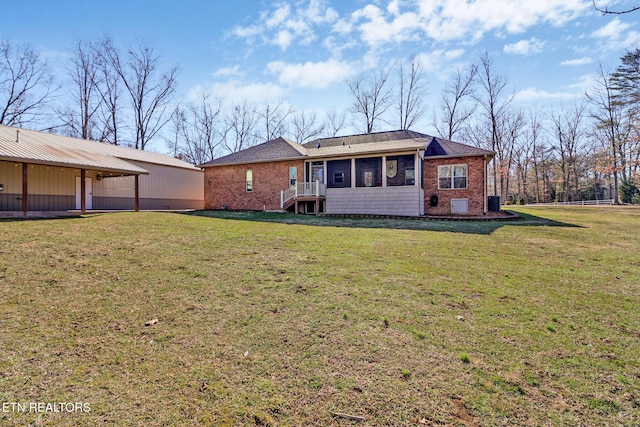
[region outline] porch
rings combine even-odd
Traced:
[[[314,182],[300,183],[291,186],[285,190],[281,190],[281,200],[280,207],[284,210],[288,210],[292,208],[295,213],[314,214],[325,213],[326,189],[326,185],[318,180]]]

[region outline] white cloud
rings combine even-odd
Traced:
[[[240,66],[237,64],[232,67],[226,67],[216,70],[213,74],[214,77],[221,77],[238,76],[242,75],[242,74],[240,70]]]
[[[248,83],[244,83],[237,80],[227,80],[229,81],[215,83],[209,87],[206,91],[213,99],[221,99],[230,104],[246,101],[251,103],[258,104],[276,101],[283,98],[287,91],[281,86],[274,83],[266,83],[260,82]],[[195,88],[192,92],[203,90],[200,88]]]
[[[541,41],[534,37],[530,38],[532,39],[526,40],[522,40],[517,42],[513,44],[508,44],[504,46],[504,52],[508,54],[529,55],[540,53],[543,49],[545,42]]]
[[[232,35],[252,41],[259,36],[263,43],[274,45],[285,51],[295,42],[306,46],[317,39],[315,26],[332,23],[338,19],[338,13],[330,6],[326,0],[308,0],[308,2],[298,2],[293,10],[292,5],[279,3],[274,9],[262,12],[258,23],[244,27],[240,26],[234,28]]]
[[[630,49],[640,42],[640,33],[636,31],[630,31],[626,32],[627,29],[631,28],[631,24],[622,22],[619,18],[615,18],[610,22],[592,33],[591,36],[594,38],[599,39],[602,44],[601,49],[606,52],[618,50]]]
[[[306,88],[323,89],[337,82],[342,82],[347,78],[354,74],[354,67],[347,63],[335,60],[318,62],[308,62],[301,64],[291,64],[280,61],[275,61],[268,64],[268,69],[273,73],[277,74],[279,82],[286,85]]]
[[[619,35],[631,25],[626,23],[621,22],[617,17],[607,24],[592,33],[592,36],[596,38],[611,39],[615,39],[619,38]]]
[[[443,3],[436,0],[419,0],[419,12],[425,33],[435,40],[443,41],[450,40],[469,40],[475,42],[482,38],[486,32],[504,32],[512,34],[521,33],[534,26],[545,23],[555,26],[559,26],[588,11],[590,6],[587,2],[579,0],[451,0]]]
[[[463,49],[449,50],[439,49],[416,55],[416,60],[422,65],[424,72],[432,72],[437,71],[441,72],[443,76],[451,70],[451,62],[463,56],[465,52]]]
[[[521,102],[542,101],[560,101],[569,100],[585,96],[583,92],[551,92],[531,87],[530,87],[515,93],[514,99]]]
[[[585,65],[593,63],[593,62],[592,58],[588,57],[584,57],[580,58],[562,61],[561,64],[563,66],[576,66]]]
[[[394,15],[393,19],[387,21],[384,11],[376,6],[372,5],[368,5],[361,9],[355,11],[351,16],[353,24],[357,27],[360,32],[362,40],[370,46],[377,46],[391,41],[396,42],[413,39],[417,39],[420,26],[420,21],[418,15],[412,12],[398,13]]]

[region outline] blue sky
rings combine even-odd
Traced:
[[[108,33],[120,47],[137,39],[148,41],[162,57],[165,66],[179,65],[178,100],[187,100],[200,89],[234,102],[246,99],[257,104],[285,100],[297,108],[323,112],[333,108],[349,109],[350,97],[345,80],[364,72],[383,68],[397,60],[407,60],[412,53],[423,63],[427,78],[429,118],[437,107],[442,86],[452,72],[488,52],[493,59],[496,71],[506,77],[518,103],[529,108],[549,108],[581,99],[600,63],[613,70],[626,50],[640,46],[639,12],[621,15],[603,15],[594,10],[591,0],[312,0],[280,1],[112,0],[108,1],[86,0],[0,0],[3,13],[0,36],[16,43],[29,42],[60,71],[77,41],[93,41]],[[634,6],[636,1],[596,0],[599,6],[613,9]],[[418,130],[430,133],[432,129],[426,118]]]

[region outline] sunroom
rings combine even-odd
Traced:
[[[359,214],[417,216],[424,214],[424,192],[422,188],[422,171],[421,152],[417,150],[409,153],[393,153],[385,154],[310,160],[305,163],[305,182],[313,192],[316,181],[320,191],[320,201],[316,206],[323,212],[329,214]],[[314,206],[310,205],[305,207],[313,210]]]

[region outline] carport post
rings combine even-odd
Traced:
[[[80,174],[80,201],[81,213],[86,213],[86,181],[85,183],[86,177],[86,171],[85,169],[81,169]]]
[[[28,164],[23,162],[22,165],[22,210],[25,215],[28,211]]]
[[[137,212],[139,211],[139,175],[135,175],[134,179],[135,185],[134,207],[134,211]]]

